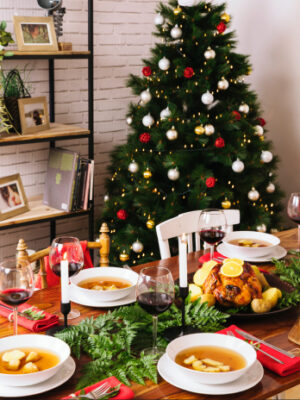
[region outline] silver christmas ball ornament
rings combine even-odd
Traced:
[[[150,127],[154,124],[154,120],[150,113],[149,113],[143,117],[142,122],[145,127]]]
[[[214,96],[208,91],[203,94],[202,93],[201,99],[202,103],[206,105],[208,105],[212,104],[214,100]]]
[[[141,253],[143,251],[144,247],[142,243],[137,239],[132,245],[132,250],[136,253]]]
[[[168,106],[167,108],[163,109],[160,114],[160,118],[163,120],[167,119],[171,116],[171,112]]]
[[[241,173],[244,169],[244,163],[240,160],[237,157],[237,160],[232,163],[232,170],[237,173]]]
[[[213,134],[214,134],[215,130],[214,126],[210,124],[208,124],[204,126],[205,132],[206,135],[209,136]]]
[[[164,23],[164,19],[162,15],[159,13],[155,15],[154,21],[155,25],[162,25]]]
[[[168,177],[170,180],[175,181],[179,179],[180,175],[180,173],[177,168],[173,168],[168,170]]]
[[[151,101],[152,97],[152,96],[149,89],[146,90],[142,92],[141,92],[140,96],[141,100],[144,104],[146,104]]]
[[[229,86],[229,82],[224,78],[223,78],[219,81],[218,82],[218,89],[223,90],[227,90]]]
[[[206,51],[204,52],[204,56],[207,60],[212,59],[214,59],[216,55],[215,51],[209,47],[208,47]]]
[[[104,196],[104,202],[110,201],[109,200],[109,195],[107,194],[105,195]]]
[[[260,232],[265,233],[267,230],[267,228],[265,224],[260,224],[262,225],[258,225],[256,228],[257,231]]]
[[[179,39],[182,35],[182,30],[177,26],[179,25],[175,25],[175,27],[173,27],[170,33],[172,38],[175,39]]]
[[[263,163],[267,163],[271,162],[273,158],[273,154],[269,151],[262,151],[261,156],[261,160]]]
[[[130,125],[132,124],[133,120],[131,116],[128,116],[126,119],[127,124]]]
[[[264,134],[264,130],[262,126],[261,125],[257,125],[253,128],[255,128],[255,134],[259,136],[262,136]]]
[[[129,172],[133,173],[137,173],[139,169],[139,165],[133,160],[132,160],[128,167]]]
[[[245,103],[241,104],[239,107],[239,111],[246,114],[249,112],[249,106]]]
[[[273,183],[269,183],[266,189],[267,192],[269,193],[273,193],[275,190],[275,185]]]
[[[258,191],[253,187],[251,190],[251,191],[248,192],[248,196],[249,200],[253,201],[257,201],[259,199],[259,195],[260,196]]]
[[[166,137],[167,135],[168,140],[173,141],[171,140],[176,140],[178,137],[178,133],[174,126],[166,132]]]
[[[159,60],[158,65],[161,70],[165,71],[169,69],[170,65],[170,61],[165,57],[163,57],[163,58]]]

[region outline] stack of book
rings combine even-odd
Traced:
[[[86,210],[91,206],[93,198],[94,161],[83,157],[79,153],[60,148],[51,148],[50,151],[46,176],[43,203],[52,207],[66,211]]]

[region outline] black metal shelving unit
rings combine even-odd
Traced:
[[[75,134],[70,133],[66,136],[52,137],[41,137],[26,139],[11,141],[0,141],[0,146],[4,146],[28,143],[43,142],[49,142],[50,147],[55,147],[56,140],[67,140],[75,138],[88,138],[88,157],[94,159],[94,112],[93,108],[94,98],[94,73],[93,69],[94,65],[93,44],[93,0],[88,0],[88,51],[80,52],[65,51],[51,52],[45,54],[46,52],[37,53],[32,52],[24,54],[17,52],[9,59],[22,60],[28,59],[43,60],[48,60],[49,101],[49,113],[50,123],[55,121],[55,60],[66,59],[86,59],[88,64],[88,129],[89,133]],[[88,215],[89,223],[89,240],[94,241],[94,208],[93,203],[88,211],[82,211],[65,213],[59,216],[43,218],[39,221],[35,220],[33,221],[21,222],[14,224],[0,226],[0,231],[22,226],[30,225],[49,221],[50,225],[50,237],[51,241],[56,235],[56,220],[67,218],[72,218],[77,216]]]

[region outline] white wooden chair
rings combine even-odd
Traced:
[[[200,250],[200,236],[198,230],[198,222],[201,210],[196,210],[181,214],[171,219],[165,221],[157,225],[156,229],[161,258],[162,259],[171,257],[169,242],[168,240],[175,237],[180,237],[184,234],[186,234],[188,243],[188,253]],[[229,232],[233,230],[233,225],[240,224],[240,210],[231,209],[229,210],[223,210],[225,214],[227,222],[227,227],[226,231]]]

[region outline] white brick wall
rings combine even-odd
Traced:
[[[156,40],[152,37],[153,25],[153,16],[157,0],[134,1],[126,0],[112,0],[108,1],[94,0],[94,47],[95,57],[94,62],[95,110],[95,207],[96,217],[99,216],[104,192],[104,180],[107,175],[106,167],[109,162],[109,154],[115,145],[125,140],[127,132],[125,120],[127,105],[132,98],[130,91],[125,85],[129,73],[139,73],[142,65],[141,59],[149,54],[150,45]],[[56,122],[73,123],[87,126],[87,60],[61,60],[56,62]],[[20,172],[27,197],[42,193],[48,155],[48,143],[34,144],[0,147],[0,177]],[[67,11],[64,20],[64,32],[63,41],[72,42],[74,50],[87,50],[87,0],[63,0]],[[23,237],[30,247],[36,249],[49,245],[49,223],[42,223],[26,227],[0,231],[0,259],[15,254],[15,248],[19,238]],[[16,67],[22,70],[25,66],[31,71],[29,75],[33,96],[48,95],[47,61],[11,61],[5,60],[4,70]],[[42,16],[46,14],[38,6],[36,0],[0,0],[0,20],[5,19],[8,23],[8,29],[13,33],[12,15]],[[64,220],[57,223],[57,234],[70,234],[87,239],[87,217],[78,217],[73,219]],[[83,152],[87,156],[87,139],[77,139],[70,141],[59,141],[58,146]]]

